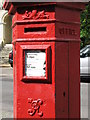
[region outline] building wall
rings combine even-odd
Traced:
[[[4,44],[10,44],[12,40],[12,32],[11,27],[12,21],[11,16],[7,15],[6,15],[4,19],[4,23],[6,24],[3,24],[3,36]]]
[[[12,32],[11,28],[12,20],[11,16],[8,15],[7,11],[3,10],[0,10],[0,45],[1,47],[3,43],[3,45],[7,44],[10,44],[12,40]]]
[[[3,24],[0,24],[0,45],[2,45],[3,37]]]

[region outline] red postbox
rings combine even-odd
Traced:
[[[22,3],[14,2],[10,3],[5,1],[4,8],[8,10],[10,14],[14,15],[12,20],[13,40],[13,49],[14,63],[13,61],[14,71],[14,118],[52,118],[80,118],[80,67],[79,63],[80,51],[80,11],[85,8],[83,3],[66,3],[60,2],[54,3],[56,2],[36,3]]]

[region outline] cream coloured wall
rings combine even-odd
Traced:
[[[3,24],[3,36],[4,44],[10,44],[12,40],[12,32],[11,28],[12,20],[10,15],[9,17],[8,13],[4,18],[4,23],[6,24]]]
[[[12,32],[11,28],[12,20],[11,16],[9,16],[7,11],[3,10],[0,10],[0,45],[1,47],[3,42],[3,45],[8,44],[10,44],[12,40]]]
[[[3,38],[3,24],[1,22],[0,27],[0,44],[2,44]]]

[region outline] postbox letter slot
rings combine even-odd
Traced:
[[[33,32],[46,32],[46,27],[36,27],[32,28],[24,28],[24,33]]]

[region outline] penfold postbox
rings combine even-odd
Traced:
[[[79,61],[80,53],[80,12],[84,7],[84,3],[70,3],[56,2],[58,3],[52,2],[29,3],[11,2],[13,3],[5,2],[3,7],[8,10],[9,14],[13,14],[12,22],[13,38],[13,56],[14,86],[14,118],[40,118],[38,119],[45,118],[80,118],[80,65]]]

